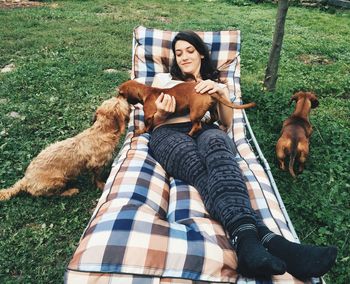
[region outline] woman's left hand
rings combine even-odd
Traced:
[[[198,93],[203,94],[207,92],[210,94],[217,92],[221,94],[222,90],[219,86],[219,84],[209,79],[208,80],[204,80],[200,81],[199,82],[195,87],[195,91]]]

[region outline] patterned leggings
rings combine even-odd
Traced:
[[[192,138],[186,134],[191,128],[191,123],[178,123],[180,124],[163,125],[153,131],[151,137],[149,145],[153,156],[163,167],[172,176],[187,182],[198,190],[209,213],[212,217],[221,222],[231,237],[236,228],[247,218],[257,226],[264,226],[260,216],[252,209],[246,186],[239,167],[235,159],[236,152],[234,144],[227,134],[214,125],[212,126],[203,125],[203,129]]]

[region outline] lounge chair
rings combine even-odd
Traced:
[[[281,283],[285,284],[303,283],[287,274],[272,277],[271,281],[245,278],[236,273],[236,255],[221,225],[209,216],[196,189],[168,175],[150,154],[148,146],[149,134],[134,136],[135,129],[143,126],[143,116],[142,105],[138,104],[133,108],[124,144],[114,162],[104,190],[93,214],[82,236],[79,244],[67,268],[65,276],[65,283],[120,283],[124,284],[133,283],[180,283],[184,284],[205,283]],[[229,134],[234,141],[238,151],[236,158],[243,173],[249,192],[253,206],[263,218],[267,226],[273,231],[292,241],[299,241],[284,206],[266,161],[262,154],[243,110],[234,110],[233,126]],[[150,85],[157,72],[168,72],[172,58],[171,51],[171,41],[176,32],[147,28],[140,26],[134,29],[131,78]],[[208,45],[212,57],[222,75],[222,79],[229,85],[231,100],[241,104],[240,73],[240,30],[214,32],[198,32]],[[322,279],[310,279],[309,283],[321,283]]]

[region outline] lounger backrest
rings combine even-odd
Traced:
[[[140,26],[134,30],[133,48],[133,60],[131,78],[147,84],[152,84],[154,77],[157,73],[168,73],[173,60],[173,56],[171,48],[171,43],[177,32],[167,31],[156,29],[151,29]],[[214,65],[220,72],[220,80],[228,84],[230,91],[231,99],[238,101],[240,97],[239,78],[240,80],[240,59],[239,55],[240,47],[240,30],[234,30],[230,31],[206,32],[196,32],[207,45]]]

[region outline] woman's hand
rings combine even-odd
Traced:
[[[170,114],[175,112],[176,104],[176,102],[175,97],[171,96],[167,94],[161,93],[159,97],[157,98],[155,102],[157,110],[157,111],[154,116],[154,124],[157,125],[165,121]]]
[[[219,85],[219,84],[209,79],[208,80],[204,80],[200,81],[199,82],[195,87],[195,91],[198,93],[204,94],[204,93],[208,92],[208,94],[211,94],[216,92],[220,94],[220,95],[224,95],[223,90]]]

